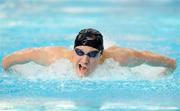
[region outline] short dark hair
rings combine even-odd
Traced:
[[[76,37],[74,44],[74,48],[77,46],[88,46],[98,49],[102,53],[104,49],[103,42],[103,37],[101,33],[97,30],[92,28],[87,28],[89,29],[82,29],[78,34]]]

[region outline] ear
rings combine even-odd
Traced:
[[[104,60],[102,53],[99,58],[99,62],[97,63],[101,64],[105,61]]]
[[[103,57],[101,53],[98,58],[99,58],[99,61],[101,61]]]
[[[103,56],[101,55],[103,54],[100,54],[100,58],[101,60]]]

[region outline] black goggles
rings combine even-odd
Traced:
[[[75,51],[77,55],[82,56],[87,55],[88,57],[92,57],[93,58],[97,57],[97,55],[102,51],[93,51],[86,53],[81,50],[82,49],[75,48]]]

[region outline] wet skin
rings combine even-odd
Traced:
[[[97,65],[98,65],[98,64],[100,60],[101,54],[99,54],[95,57],[90,57],[87,55],[80,56],[76,54],[75,50],[73,50],[73,61],[75,69],[77,74],[82,77],[84,76],[88,76],[88,74],[89,74],[95,70]],[[85,53],[87,54],[88,53],[94,51],[98,51],[98,50],[92,47],[86,46],[77,46],[76,48],[80,49],[81,50]]]
[[[114,46],[108,48],[104,50],[102,55],[100,54],[97,56],[93,58],[86,55],[80,56],[76,54],[75,49],[71,50],[64,47],[58,46],[50,46],[52,47],[48,47],[30,48],[21,50],[13,53],[4,57],[2,61],[2,65],[5,70],[7,70],[12,66],[18,64],[23,64],[32,61],[38,64],[42,65],[47,66],[55,62],[60,59],[66,58],[70,60],[74,65],[74,67],[78,75],[82,77],[87,76],[96,69],[96,68],[98,64],[102,64],[106,59],[111,58],[115,60],[116,61],[118,61],[121,66],[132,67],[139,66],[137,65],[145,64],[156,67],[164,67],[166,71],[163,71],[163,75],[171,73],[176,69],[176,60],[172,58],[171,58],[161,55],[147,51],[138,51],[133,49]],[[95,48],[87,46],[79,46],[75,47],[81,50],[86,54],[92,51],[98,51]]]

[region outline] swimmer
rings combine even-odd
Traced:
[[[84,29],[80,31],[76,38],[74,42],[74,49],[72,50],[66,48],[61,46],[51,46],[47,47],[31,48],[26,49],[15,52],[3,58],[2,65],[5,70],[7,70],[12,66],[18,64],[22,64],[27,63],[31,61],[33,61],[38,64],[42,65],[47,66],[51,64],[60,59],[65,58],[69,59],[74,65],[74,67],[78,75],[81,77],[87,76],[93,72],[96,68],[98,64],[103,64],[103,63],[106,59],[111,58],[119,62],[120,66],[133,67],[143,64],[146,64],[151,66],[160,67],[164,67],[165,69],[164,74],[171,73],[175,70],[176,66],[176,60],[171,58],[154,53],[147,51],[139,51],[132,49],[128,48],[124,48],[116,46],[112,46],[104,50],[103,41],[103,37],[101,33],[94,29],[90,28],[88,29]]]

